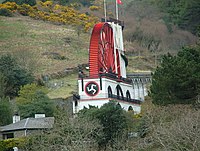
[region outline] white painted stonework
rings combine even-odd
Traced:
[[[132,84],[127,83],[123,82],[118,82],[114,80],[110,79],[106,77],[102,77],[100,81],[100,78],[91,79],[79,79],[78,82],[78,90],[80,98],[79,100],[73,102],[73,112],[76,113],[85,107],[88,108],[89,108],[90,104],[92,106],[100,107],[104,104],[109,102],[111,100],[116,100],[121,106],[124,110],[128,111],[128,108],[131,106],[136,114],[141,112],[141,107],[140,105],[133,102],[125,101],[122,100],[117,98],[117,96],[118,94],[120,98],[121,97],[123,96],[126,101],[127,93],[128,91],[130,94],[130,98],[135,100],[134,91]],[[87,84],[91,82],[95,82],[98,86],[99,90],[97,94],[95,96],[91,96],[87,94],[86,89]],[[113,97],[110,97],[108,93],[109,86],[111,88]],[[117,87],[120,87],[122,91],[122,92],[117,89]]]

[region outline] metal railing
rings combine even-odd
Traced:
[[[111,98],[124,101],[127,102],[131,102],[137,104],[141,104],[142,101],[141,100],[133,99],[126,97],[121,96],[112,94],[108,94],[108,97]]]
[[[120,80],[122,82],[130,83],[131,84],[132,83],[132,79],[129,78],[117,77],[117,75],[113,73],[100,73],[100,75],[99,73],[100,77],[104,77],[102,76],[108,77],[115,80]]]
[[[132,99],[129,97],[125,97],[118,95],[106,93],[101,93],[101,95],[97,95],[99,96],[95,98],[97,99],[106,98],[110,98],[110,99],[122,101],[129,102],[137,104],[141,104],[143,102],[140,100],[136,99]],[[84,99],[88,99],[88,96],[82,95],[81,96],[77,95],[73,95],[73,99],[75,100]]]

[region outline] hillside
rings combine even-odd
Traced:
[[[78,36],[76,31],[73,27],[67,26],[55,25],[50,23],[32,19],[28,17],[19,16],[17,17],[0,17],[0,53],[11,53],[18,58],[19,62],[24,65],[33,70],[36,75],[45,74],[61,71],[67,68],[71,67],[75,67],[79,64],[87,63],[88,58],[88,48],[89,34],[81,34],[81,36]]]
[[[41,75],[52,75],[57,78],[59,74],[69,70],[69,68],[77,68],[78,65],[88,63],[88,52],[91,29],[87,32],[82,32],[80,28],[75,26],[66,24],[66,25],[55,23],[48,21],[37,20],[27,16],[23,16],[16,13],[13,17],[6,17],[0,16],[0,54],[10,53],[16,57],[20,65],[33,72],[36,77],[41,77]],[[127,70],[130,73],[140,71],[153,71],[157,65],[158,66],[162,56],[168,52],[175,54],[184,46],[195,44],[197,40],[197,37],[191,33],[180,29],[176,26],[170,24],[170,27],[163,19],[164,14],[154,5],[152,3],[145,0],[135,0],[133,1],[127,1],[122,5],[119,6],[119,19],[124,21],[125,25],[124,32],[124,44],[129,63]],[[77,71],[75,74],[58,80],[48,79],[48,86],[51,90],[49,94],[52,98],[62,97],[66,98],[67,96],[71,95],[72,91],[76,91],[76,85]],[[92,11],[86,7],[82,7],[77,11],[87,14],[87,13],[95,15],[101,18],[103,15],[102,10]],[[114,1],[108,1],[107,6],[109,17],[115,17]],[[69,86],[70,84],[69,92],[65,93],[64,89]],[[69,77],[74,80],[69,81]],[[97,4],[101,6],[102,2]],[[60,83],[65,83],[65,85],[59,84]],[[46,10],[43,7],[42,10]]]
[[[178,26],[174,25],[170,22],[165,21],[165,17],[167,14],[163,12],[155,5],[154,1],[144,0],[134,0],[132,1],[125,1],[123,6],[120,6],[121,14],[121,18],[125,23],[124,36],[125,42],[125,46],[128,54],[134,56],[134,58],[129,58],[134,62],[134,66],[131,61],[131,65],[135,68],[138,68],[147,70],[148,69],[153,70],[159,63],[162,56],[167,53],[176,54],[183,46],[194,45],[197,41],[197,37],[190,32],[185,30],[180,29]],[[137,63],[139,60],[139,66]]]
[[[50,21],[43,21],[31,19],[30,17],[25,17],[17,15],[11,18],[1,17],[1,28],[5,30],[1,30],[1,44],[0,53],[7,52],[14,53],[16,57],[23,57],[19,54],[25,54],[23,60],[25,61],[29,60],[27,64],[28,68],[35,69],[34,72],[37,75],[53,73],[61,71],[69,67],[75,67],[79,64],[87,63],[88,59],[88,52],[91,29],[87,33],[80,31],[85,29],[82,27],[67,24],[63,25],[53,24],[52,21],[58,19],[54,17],[59,14],[56,6],[52,5],[52,3],[42,3],[38,2],[36,11],[26,6],[24,8],[26,12],[26,7],[31,17],[36,18],[35,15],[40,15],[40,19],[50,19]],[[129,58],[128,72],[133,72],[139,70],[153,70],[158,64],[163,54],[170,53],[175,54],[184,46],[195,44],[197,40],[196,36],[187,31],[181,30],[176,26],[170,23],[165,21],[165,17],[166,13],[163,13],[154,2],[153,0],[149,1],[145,0],[129,0],[123,2],[123,5],[119,5],[119,19],[124,21],[125,25],[124,32],[124,42],[126,53]],[[93,11],[87,7],[79,7],[77,11],[67,8],[63,8],[73,12],[68,14],[76,15],[74,18],[81,19],[86,14],[94,15],[100,18],[103,16],[102,2],[96,1],[93,4],[99,6],[100,10]],[[108,17],[115,17],[115,2],[108,0],[107,5]],[[36,56],[31,58],[27,59],[27,56]],[[78,11],[82,13],[82,14],[77,15]],[[54,15],[50,14],[48,14],[53,11]],[[46,13],[48,16],[41,15]],[[72,18],[66,18],[69,19],[73,22]],[[36,13],[39,8],[38,14]]]
[[[153,71],[151,83],[147,87],[149,96],[145,96],[145,101],[141,103],[141,111],[138,115],[134,108],[129,108],[128,112],[125,112],[119,103],[115,102],[115,99],[123,99],[127,98],[128,103],[133,103],[130,99],[130,92],[126,89],[126,97],[117,84],[115,92],[108,87],[108,97],[112,97],[114,101],[110,101],[101,107],[89,106],[89,109],[85,108],[80,112],[71,118],[72,103],[70,98],[80,97],[73,94],[78,92],[78,86],[77,82],[79,67],[87,74],[88,56],[88,50],[92,28],[90,28],[96,20],[96,16],[100,19],[103,15],[103,9],[92,10],[86,5],[78,5],[78,7],[68,7],[72,2],[77,2],[77,0],[57,0],[42,2],[37,0],[37,6],[19,5],[11,3],[11,7],[7,12],[11,11],[12,17],[0,16],[0,114],[0,130],[2,130],[2,126],[12,123],[12,116],[19,114],[22,118],[28,118],[26,122],[37,113],[44,113],[48,117],[55,116],[55,121],[54,126],[42,133],[40,128],[39,133],[31,137],[27,137],[2,140],[0,138],[0,150],[6,150],[11,149],[16,146],[25,151],[36,150],[46,150],[95,151],[105,150],[154,151],[171,150],[176,151],[185,150],[199,151],[200,147],[200,101],[200,74],[199,70],[200,66],[200,45],[197,44],[198,40],[197,34],[191,31],[182,29],[176,24],[166,19],[167,11],[163,11],[157,6],[157,2],[170,2],[175,3],[171,0],[122,0],[124,5],[119,5],[119,19],[124,21],[125,25],[123,32],[125,53],[129,61],[127,69],[127,73]],[[115,17],[115,5],[113,0],[107,0],[108,17]],[[101,6],[103,0],[79,0],[80,4],[84,2],[89,3],[94,2],[95,5]],[[134,86],[134,93],[140,93],[140,85]],[[5,131],[2,138],[9,138],[6,136],[12,134],[8,131]],[[80,102],[74,101],[75,111],[79,106]],[[24,134],[33,134],[37,129],[32,132],[28,132],[26,128]],[[89,88],[89,83],[81,83],[86,84],[84,89]],[[141,80],[143,89],[145,81]],[[173,55],[165,56],[168,52]],[[180,2],[189,2],[189,0],[184,0]],[[8,53],[12,55],[2,56]],[[69,4],[64,6],[60,3]],[[19,135],[13,134],[14,138]],[[200,33],[200,27],[197,31]],[[193,47],[184,47],[193,45]],[[137,98],[133,94],[133,98]]]

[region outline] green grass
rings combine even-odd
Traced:
[[[58,84],[62,82],[63,84],[63,85],[61,88],[60,86],[56,88],[50,87],[49,86],[49,91],[48,95],[51,99],[58,98],[66,98],[70,96],[72,96],[73,91],[74,92],[77,92],[77,75],[75,74],[71,74],[73,75],[70,75],[64,78],[58,79],[56,79],[49,81],[47,85],[50,84],[51,86],[55,83],[59,83]]]
[[[151,71],[155,69],[156,65],[155,66],[155,61],[154,57],[150,56],[146,57],[142,56],[129,56],[128,59],[129,63],[127,69],[127,73],[140,72],[147,71]]]
[[[18,60],[21,60],[22,56],[25,61],[31,59],[35,61],[29,65],[34,65],[35,72],[34,70],[35,75],[47,74],[56,72],[64,70],[66,68],[75,67],[79,64],[86,63],[88,62],[88,55],[89,39],[90,37],[88,33],[81,33],[78,38],[76,30],[71,27],[64,25],[57,25],[42,21],[32,19],[28,17],[21,16],[17,17],[0,17],[0,55],[4,53],[11,53],[19,57]],[[64,60],[57,60],[52,58],[47,55],[43,55],[46,53],[57,53],[62,56],[68,58]],[[23,55],[23,53],[29,53],[32,55]],[[66,39],[71,39],[68,43]]]
[[[78,37],[75,30],[71,27],[64,26],[60,26],[44,22],[43,21],[33,20],[28,17],[22,17],[24,16],[16,17],[0,17],[0,55],[7,53],[10,53],[14,55],[22,65],[27,65],[29,69],[30,67],[34,68],[35,75],[49,74],[64,70],[66,68],[72,67],[76,67],[78,64],[87,63],[88,57],[89,38],[88,34],[83,33]],[[48,95],[51,99],[58,98],[66,98],[72,95],[72,92],[77,92],[77,74],[73,74],[66,77],[59,79],[55,79],[48,81],[47,86],[50,86]],[[50,52],[61,54],[59,55],[64,56],[68,59],[62,60],[57,60],[47,55],[44,55],[44,53],[52,53]],[[52,87],[53,84],[62,82],[63,86],[56,87]],[[70,42],[66,42],[66,39],[70,39]],[[26,60],[23,62],[21,61]]]
[[[27,32],[27,30],[23,23],[24,22],[15,22],[11,23],[7,22],[2,18],[4,17],[0,18],[0,39],[2,42],[6,42],[7,41],[11,38],[20,38],[24,36]]]

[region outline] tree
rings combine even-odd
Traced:
[[[0,98],[0,126],[6,125],[11,123],[12,121],[12,111],[11,104],[9,102],[8,98]]]
[[[17,96],[18,92],[20,88],[20,86],[22,86],[29,83],[33,82],[34,78],[31,73],[24,69],[20,67],[16,61],[12,56],[8,54],[9,55],[2,55],[0,58],[0,73],[4,76],[5,90],[4,95],[12,97]]]
[[[126,117],[125,117],[123,109],[114,102],[110,102],[102,106],[96,116],[100,121],[103,126],[104,138],[99,143],[100,145],[104,145],[108,143],[112,144],[111,145],[111,147],[114,143],[114,139],[121,135],[123,135],[124,131],[127,128]]]
[[[46,115],[47,116],[53,116],[55,110],[55,106],[54,104],[49,98],[46,94],[46,92],[45,88],[37,86],[36,84],[29,84],[22,87],[21,88],[19,92],[19,97],[16,98],[17,107],[18,107],[20,115],[22,118],[33,117],[37,113],[41,113]]]
[[[106,146],[110,145],[112,149],[115,145],[115,147],[119,147],[117,143],[117,145],[114,143],[118,142],[115,140],[118,139],[120,137],[122,138],[127,131],[127,120],[125,115],[125,111],[115,102],[114,101],[110,101],[110,102],[105,104],[99,109],[94,107],[90,107],[90,109],[83,109],[80,114],[79,116],[85,116],[90,117],[93,119],[97,119],[103,127],[103,135],[99,138],[98,139],[98,143],[100,148],[106,148]],[[124,139],[121,140],[125,141]],[[123,145],[125,144],[120,144]]]
[[[167,13],[165,17],[166,22],[168,25],[170,21],[171,22],[183,29],[189,30],[190,31],[195,34],[197,34],[197,29],[200,24],[200,1],[196,0],[175,0],[177,1],[171,0],[164,0],[166,1],[160,0],[155,0],[157,4],[161,7],[162,11],[166,12]]]
[[[38,134],[32,137],[28,137],[28,142],[23,150],[32,151],[38,150],[43,151],[47,151],[45,150],[51,151],[60,150],[65,151],[69,150],[70,151],[92,151],[96,150],[97,146],[96,137],[100,137],[102,132],[102,128],[98,121],[87,118],[86,117],[82,118],[77,117],[72,119],[71,120],[65,111],[58,109],[55,115],[55,120],[53,128],[49,130],[41,132]]]
[[[6,87],[6,80],[5,76],[1,73],[0,74],[0,98],[1,98],[5,97]]]
[[[164,56],[161,65],[157,68],[152,77],[152,84],[150,88],[150,95],[153,99],[153,103],[158,104],[163,104],[161,105],[180,103],[186,104],[190,103],[190,104],[194,103],[197,96],[199,95],[200,91],[200,69],[200,46],[195,46],[197,47],[186,47],[181,50],[177,55],[178,56],[173,56],[169,54]]]
[[[178,25],[180,28],[188,30],[195,34],[199,33],[198,32],[198,26],[200,26],[200,1],[194,0],[187,1],[189,0],[187,0],[185,3],[185,7],[182,8],[180,12],[181,12],[180,15],[178,22]]]

